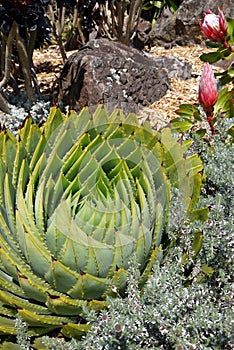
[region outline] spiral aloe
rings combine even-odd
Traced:
[[[170,185],[179,187],[184,197],[186,207],[190,214],[198,199],[201,181],[202,164],[197,155],[183,157],[191,142],[180,143],[172,136],[169,128],[165,128],[159,133],[153,132],[147,123],[140,126],[135,115],[130,114],[125,118],[122,112],[116,109],[109,117],[104,107],[99,107],[92,116],[86,108],[78,115],[74,112],[69,112],[67,116],[63,115],[58,108],[54,107],[45,123],[39,128],[30,117],[26,119],[16,138],[7,130],[0,132],[0,334],[15,334],[14,320],[17,314],[28,324],[31,334],[39,335],[57,329],[67,336],[78,336],[87,330],[87,325],[80,323],[83,307],[98,309],[105,307],[105,297],[113,293],[113,288],[124,294],[129,260],[134,253],[139,264],[142,285],[149,276],[154,262],[161,257],[162,249],[160,245],[165,227],[169,201]]]

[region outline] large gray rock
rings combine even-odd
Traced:
[[[168,15],[164,18],[157,23],[149,34],[147,44],[152,46],[157,45],[168,47],[175,45],[187,45],[201,43],[204,39],[201,34],[201,32],[197,18],[203,18],[203,13],[209,10],[218,14],[218,6],[224,13],[225,17],[229,17],[234,18],[234,4],[233,0],[184,0],[178,9],[174,14]]]
[[[116,108],[122,108],[127,112],[137,112],[138,108],[151,104],[162,97],[166,92],[169,86],[169,79],[167,74],[158,68],[157,64],[150,58],[145,56],[139,51],[117,42],[113,42],[106,39],[97,39],[91,41],[80,50],[70,56],[63,69],[59,81],[59,89],[58,102],[62,102],[79,111],[82,107],[87,106],[95,108],[99,103],[105,103],[110,111]]]
[[[158,59],[122,44],[118,42],[112,42],[106,39],[97,39],[91,41],[80,50],[70,56],[63,69],[59,81],[59,88],[57,101],[65,104],[76,110],[80,110],[84,106],[95,107],[100,103],[105,103],[110,111],[116,108],[123,108],[126,113],[131,112],[136,112],[143,107],[149,105],[164,96],[170,84],[169,77],[176,76],[180,76],[183,80],[191,77],[191,66],[178,60],[162,57]]]

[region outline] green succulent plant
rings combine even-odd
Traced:
[[[140,282],[142,286],[151,273],[152,266],[162,255],[161,243],[165,231],[170,194],[170,185],[180,188],[189,215],[194,216],[201,215],[194,208],[198,201],[202,177],[202,164],[198,155],[184,156],[191,142],[180,142],[172,136],[170,127],[157,132],[152,131],[148,123],[140,126],[135,115],[129,114],[126,118],[121,110],[115,110],[109,117],[105,108],[100,105],[92,116],[87,108],[83,109],[79,115],[71,110],[65,117],[58,108],[53,107],[47,120],[43,125],[39,126],[29,117],[25,121],[15,138],[7,129],[0,132],[0,335],[15,335],[15,320],[18,316],[27,323],[30,335],[39,335],[57,330],[69,337],[78,337],[90,327],[82,321],[83,307],[98,310],[106,306],[105,297],[117,291],[124,296],[129,259],[134,254],[139,264]]]

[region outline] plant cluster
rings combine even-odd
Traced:
[[[203,33],[218,46],[217,51],[202,57],[206,61],[199,88],[199,106],[182,106],[177,113],[181,116],[159,132],[152,131],[148,123],[141,125],[133,114],[124,117],[123,112],[116,110],[110,117],[102,106],[92,116],[85,108],[78,117],[72,110],[65,117],[56,107],[52,108],[48,120],[40,127],[28,117],[15,138],[7,129],[0,133],[0,327],[2,349],[56,349],[83,350],[91,348],[99,350],[158,349],[231,350],[234,346],[232,337],[233,303],[232,279],[234,244],[233,220],[234,208],[233,151],[234,146],[233,109],[233,89],[219,89],[209,61],[230,58],[233,54],[234,21],[227,21],[219,9],[219,16],[207,11],[200,25]],[[232,67],[221,75],[221,84],[232,83]],[[204,131],[199,123],[204,121],[208,124]]]
[[[192,217],[200,217],[206,214],[206,209],[196,210],[202,179],[202,162],[196,154],[184,156],[191,142],[179,142],[173,137],[169,128],[165,128],[159,133],[152,131],[147,123],[140,127],[136,116],[131,114],[125,118],[122,112],[117,110],[109,117],[104,108],[99,107],[93,116],[85,108],[78,117],[75,112],[69,112],[65,118],[58,108],[54,107],[45,123],[39,127],[30,118],[26,119],[16,138],[7,130],[0,132],[0,224],[0,264],[1,268],[0,313],[1,318],[0,331],[4,334],[15,335],[15,319],[18,314],[29,326],[30,334],[37,336],[50,332],[61,333],[67,337],[78,337],[87,331],[90,326],[85,321],[84,307],[88,309],[99,310],[107,306],[106,297],[117,293],[124,296],[128,271],[128,262],[132,254],[136,254],[140,277],[139,282],[142,287],[147,279],[155,262],[161,259],[168,207],[170,187],[177,187],[181,193],[187,214]]]
[[[234,247],[233,242],[234,235],[232,222],[234,209],[233,195],[234,185],[232,176],[233,168],[233,148],[225,140],[215,136],[212,151],[212,156],[209,155],[209,146],[200,143],[196,145],[201,152],[207,174],[210,181],[206,183],[201,196],[201,205],[210,207],[209,221],[203,222],[188,222],[183,203],[177,190],[173,190],[170,204],[168,228],[170,238],[174,243],[174,248],[168,250],[168,254],[161,263],[156,264],[151,277],[141,293],[139,286],[139,274],[137,270],[137,264],[134,258],[129,262],[128,284],[125,298],[120,297],[117,293],[115,298],[108,298],[108,308],[100,313],[84,309],[87,321],[93,326],[88,334],[79,341],[74,339],[69,342],[56,338],[44,337],[40,340],[41,347],[46,349],[83,350],[91,348],[96,350],[113,349],[200,349],[204,350],[223,349],[229,350],[233,348],[232,329],[233,315],[232,304],[233,298],[232,275]],[[194,258],[194,253],[191,248],[194,232],[202,232],[203,242],[199,255]]]
[[[211,66],[206,62],[199,89],[199,100],[201,107],[187,105],[180,108],[178,114],[186,117],[172,121],[172,130],[182,132],[182,138],[194,140],[192,150],[200,154],[204,163],[205,182],[200,199],[200,205],[210,209],[209,219],[204,222],[199,221],[191,222],[187,216],[178,190],[172,190],[167,229],[169,245],[166,250],[163,261],[155,265],[153,274],[141,292],[138,284],[137,263],[131,260],[126,298],[108,298],[108,309],[100,313],[87,312],[87,319],[93,327],[81,341],[64,345],[73,349],[136,349],[233,349],[232,329],[233,311],[232,307],[233,295],[232,277],[233,269],[234,238],[233,225],[234,204],[233,159],[233,91],[228,91],[226,87],[219,92]],[[223,58],[232,56],[233,36],[227,33],[233,33],[233,25],[230,20],[227,25],[221,12],[218,15],[208,28],[213,40],[217,40],[219,47],[217,53],[202,55],[202,59],[217,56],[224,49],[229,51]],[[43,342],[50,350],[58,344],[56,339],[44,338]],[[227,78],[223,83],[232,81],[232,71],[231,67],[221,75]],[[208,121],[208,127],[204,130],[194,122],[204,120]],[[211,26],[213,22],[215,26],[214,31]]]

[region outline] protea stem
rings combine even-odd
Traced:
[[[230,50],[230,52],[234,53],[234,46],[232,46],[225,40],[224,39],[224,43],[223,43],[225,47],[229,50]]]
[[[215,128],[213,124],[213,106],[209,106],[211,107],[204,108],[206,115],[207,119],[212,135],[214,135],[216,133]]]
[[[212,135],[215,134],[215,129],[213,123],[213,119],[212,115],[208,115],[210,116],[207,116],[207,120],[209,124]]]

